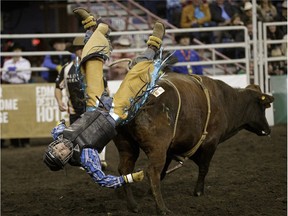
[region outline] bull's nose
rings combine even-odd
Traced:
[[[263,129],[262,134],[263,136],[267,136],[271,133],[271,129],[269,128],[264,131]]]
[[[271,133],[263,131],[260,133],[262,133],[261,136],[267,136]]]

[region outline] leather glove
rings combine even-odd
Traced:
[[[125,175],[123,177],[125,182],[128,183],[139,182],[143,180],[144,176],[144,171],[142,170],[139,171],[131,174]]]
[[[65,120],[63,119],[55,125],[57,126],[53,128],[51,132],[51,134],[54,140],[56,140],[62,133],[63,135],[63,132],[66,127]]]

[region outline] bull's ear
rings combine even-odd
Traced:
[[[271,104],[274,100],[274,97],[266,94],[261,94],[260,98],[259,96],[260,102],[260,103],[264,105],[266,109],[267,108],[271,107],[270,103]]]

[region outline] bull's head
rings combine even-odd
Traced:
[[[261,136],[269,135],[271,131],[265,115],[265,109],[271,107],[271,103],[274,101],[274,97],[263,93],[258,85],[249,85],[245,88],[249,91],[249,98],[251,95],[251,102],[248,109],[250,120],[249,118],[249,123],[246,124],[244,128],[249,131]]]

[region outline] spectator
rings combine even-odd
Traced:
[[[277,20],[278,21],[282,22],[286,22],[286,24],[282,26],[281,27],[283,33],[286,34],[287,34],[287,1],[284,1],[281,6],[281,12],[278,17]]]
[[[168,21],[168,22],[177,27],[180,27],[180,21],[182,10],[182,4],[186,1],[184,0],[166,0],[166,17]]]
[[[3,83],[10,84],[21,84],[28,83],[31,77],[31,66],[30,61],[26,59],[19,55],[16,55],[12,57],[12,58],[5,61],[3,67],[2,79]],[[17,139],[10,139],[11,145],[15,147],[24,147],[29,145],[29,138],[19,138],[21,139],[15,138]],[[17,53],[22,52],[23,48],[19,44],[15,43],[12,48],[13,53]]]
[[[245,2],[244,8],[243,9],[243,13],[241,18],[242,20],[245,24],[249,22],[252,22],[253,20],[253,14],[252,9],[253,7],[251,3],[249,2]]]
[[[285,61],[273,61],[268,63],[268,73],[271,75],[280,75],[287,74],[287,61],[285,64]],[[280,27],[281,26],[270,25],[272,26],[268,26],[267,33],[267,39],[270,40],[280,40],[284,38],[285,38],[285,36]],[[286,53],[283,53],[282,50],[282,44],[270,44],[267,46],[268,52],[268,56],[271,57],[277,57],[286,55]]]
[[[123,80],[127,73],[129,69],[128,66],[129,61],[125,61],[123,62],[117,63],[109,68],[108,70],[107,79],[110,80]],[[128,37],[124,37],[122,36],[113,42],[113,49],[121,50],[122,49],[126,49],[130,47],[131,47],[131,41]],[[109,63],[111,64],[112,63],[115,61],[122,59],[130,59],[132,60],[135,56],[135,54],[126,52],[118,53],[113,52],[111,55]]]
[[[244,30],[240,30],[231,30],[224,33],[225,34],[225,38],[230,42],[244,42],[245,38]],[[245,54],[245,50],[246,49],[237,47],[238,48],[234,48],[226,49],[224,51],[226,55],[232,58],[244,58]],[[240,14],[235,14],[231,19],[231,26],[244,26],[244,22],[241,19]]]
[[[202,3],[201,0],[193,0],[183,8],[181,16],[181,22],[180,24],[181,28],[205,27],[216,25],[210,22],[211,20],[211,16],[210,12],[209,5],[208,3]],[[212,32],[192,32],[192,37],[196,38],[199,40],[203,41],[203,40],[208,43],[212,43]]]
[[[288,56],[287,53],[288,55],[287,50],[288,52],[287,47],[287,33],[283,38],[286,42],[283,42],[281,46],[281,50],[284,55],[287,56]]]
[[[272,61],[268,63],[268,74],[271,75],[282,75],[287,74],[287,61]],[[278,48],[273,49],[270,54],[271,57],[278,57],[283,56],[282,49],[281,51],[280,47],[276,47]]]
[[[42,72],[41,77],[48,82],[55,82],[56,79],[61,70],[63,65],[71,61],[75,58],[75,55],[73,54],[71,55],[46,55],[43,62],[42,66],[45,67],[49,68],[49,71]],[[66,43],[64,39],[57,38],[52,40],[51,40],[50,44],[54,51],[65,51],[66,49]]]
[[[251,19],[250,21],[246,22],[245,25],[247,29],[249,38],[251,39],[249,40],[253,40],[253,24]]]
[[[244,25],[246,26],[250,42],[252,39],[253,41],[253,26],[252,21],[253,20],[249,21]],[[250,44],[250,52],[249,54],[250,58],[253,58],[254,55],[253,50],[253,46],[254,45]],[[251,66],[251,61],[250,64]],[[250,70],[251,72],[251,69]]]
[[[259,5],[257,5],[257,12],[259,15],[259,20],[263,22],[271,22],[276,19],[278,14],[277,15],[277,10],[275,6],[271,3],[271,0],[261,0],[260,2],[259,0]]]
[[[271,25],[269,25],[267,30],[267,39],[270,40],[279,40],[283,39],[284,35],[284,34],[279,26]],[[267,48],[268,48],[268,52],[270,55],[273,49],[277,49],[281,47],[282,44],[269,44]]]
[[[235,7],[230,2],[223,0],[215,0],[215,1],[210,4],[209,4],[211,16],[211,21],[215,22],[217,26],[225,26],[230,25],[231,21],[231,19],[233,16],[237,11]],[[221,43],[223,38],[223,31],[216,31],[215,33],[214,31],[215,41],[217,43]]]
[[[231,4],[234,6],[237,11],[238,14],[241,14],[242,13],[245,6],[246,2],[250,2],[250,0],[230,0]]]
[[[25,58],[19,55],[14,55],[11,59],[7,59],[4,63],[3,68],[2,79],[4,83],[15,84],[19,84],[28,83],[31,77],[31,63]],[[22,52],[23,48],[19,44],[15,43],[11,49],[14,53],[17,53]]]
[[[174,54],[173,54],[178,60],[178,62],[195,62],[200,61],[200,58],[198,54],[194,50],[188,49],[184,49],[180,50],[176,50]],[[174,66],[173,69],[174,72],[185,74],[194,74],[203,75],[203,68],[201,65],[195,66],[188,65],[186,66]],[[176,42],[181,46],[189,46],[190,44],[190,38],[189,34],[185,34],[181,33],[183,34],[177,34],[175,37]]]
[[[81,85],[81,79],[77,70],[78,65],[79,65],[81,60],[82,50],[84,46],[84,37],[76,37],[73,41],[73,45],[71,49],[74,54],[76,55],[76,59],[64,65],[58,76],[56,80],[55,95],[60,111],[63,112],[68,111],[69,115],[70,124],[73,124],[80,116],[85,110],[85,104],[84,91]],[[68,103],[66,104],[63,100],[63,98],[66,94],[68,98]],[[65,90],[65,95],[63,90]]]

